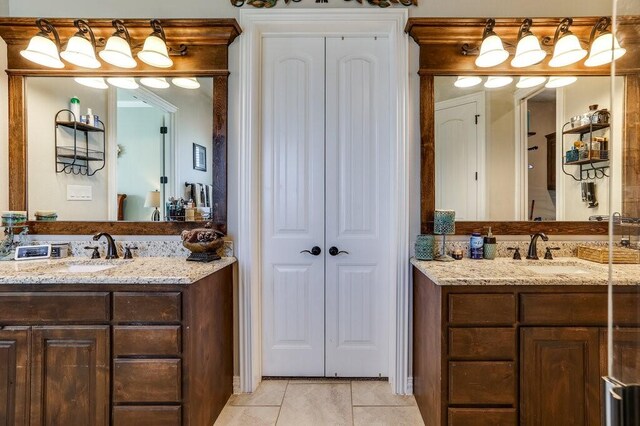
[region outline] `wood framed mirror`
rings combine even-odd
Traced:
[[[27,77],[193,77],[210,79],[211,118],[212,131],[208,156],[212,158],[210,173],[210,219],[219,230],[227,232],[227,144],[228,108],[228,47],[242,31],[235,19],[164,19],[161,23],[173,63],[170,68],[154,68],[138,60],[137,68],[129,69],[118,68],[103,61],[99,69],[80,68],[68,63],[60,69],[42,67],[27,60],[20,55],[20,51],[26,48],[31,38],[37,34],[36,18],[0,18],[0,35],[7,44],[7,62],[9,110],[9,209],[14,210],[27,210],[31,216],[28,193],[28,158]],[[53,222],[29,221],[29,233],[44,234],[91,234],[102,230],[117,235],[176,235],[183,229],[201,226],[200,222],[168,221],[159,222],[145,221],[67,221],[63,219]],[[130,35],[134,54],[141,48],[142,43],[153,31],[149,20],[135,19],[122,19]],[[106,19],[86,19],[95,36],[99,47],[114,33],[113,21]],[[48,19],[58,32],[63,43],[77,32],[73,19]]]
[[[480,76],[484,77],[505,75],[520,76],[595,76],[608,77],[612,74],[610,65],[586,67],[583,60],[575,64],[559,68],[553,68],[548,65],[551,54],[539,64],[523,68],[515,68],[510,65],[511,58],[499,65],[489,68],[480,68],[475,65],[474,47],[479,48],[487,20],[479,18],[410,18],[405,31],[419,44],[421,167],[421,233],[432,233],[433,213],[437,206],[436,197],[436,79],[442,76]],[[617,36],[621,43],[627,50],[626,55],[616,61],[616,76],[624,77],[624,126],[621,137],[622,167],[621,177],[624,193],[621,209],[625,215],[638,215],[637,198],[632,196],[639,183],[637,171],[640,165],[636,148],[640,125],[639,85],[640,60],[639,41],[634,31],[624,30],[640,24],[640,16],[620,17]],[[456,234],[463,235],[486,230],[490,225],[494,233],[505,235],[523,235],[538,232],[545,232],[551,235],[606,235],[608,231],[608,221],[527,221],[492,219],[485,221],[472,220],[456,222]],[[515,45],[523,18],[495,18],[495,31],[503,41]],[[563,18],[535,18],[531,30],[541,40],[547,38],[542,47],[550,51],[549,42],[553,42],[554,32]],[[600,17],[574,18],[570,29],[584,43],[588,44],[592,29]]]

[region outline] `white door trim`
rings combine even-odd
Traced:
[[[409,255],[409,157],[407,138],[408,120],[408,37],[404,31],[408,15],[407,10],[362,10],[330,9],[306,10],[240,10],[240,25],[243,30],[239,48],[239,108],[238,226],[237,251],[239,262],[239,342],[240,386],[242,392],[253,392],[261,380],[261,295],[260,216],[260,157],[260,78],[261,38],[271,35],[286,36],[385,35],[389,39],[392,54],[390,76],[391,88],[396,106],[392,111],[393,158],[392,168],[395,179],[393,188],[394,198],[389,200],[393,210],[389,228],[392,235],[392,267],[397,281],[390,288],[390,355],[389,378],[394,392],[404,394],[408,391],[409,357],[409,283],[410,278]]]

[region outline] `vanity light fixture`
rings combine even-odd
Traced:
[[[513,79],[512,77],[506,76],[490,76],[487,80],[484,85],[485,88],[500,88],[508,85],[512,83]]]
[[[172,66],[173,62],[169,55],[164,31],[159,20],[155,19],[150,21],[150,24],[154,31],[146,38],[143,48],[137,55],[143,62],[151,66],[162,68],[167,68]]]
[[[103,77],[77,77],[73,79],[78,83],[85,86],[92,88],[104,90],[109,88],[105,81]]]
[[[483,32],[483,40],[480,49],[479,57],[475,61],[476,66],[484,68],[496,66],[507,60],[509,53],[505,50],[501,39],[493,30],[495,26],[495,19],[488,19]]]
[[[587,54],[587,50],[583,49],[579,40],[569,29],[573,22],[573,18],[564,18],[557,27],[554,37],[554,46],[553,57],[549,62],[549,66],[554,67],[560,67],[569,65],[577,62],[584,58]]]
[[[516,88],[530,88],[538,86],[545,83],[547,80],[547,78],[542,76],[521,76],[519,80],[516,84]]]
[[[144,77],[140,79],[140,83],[148,87],[152,88],[161,89],[165,89],[170,87],[170,85],[164,77]]]
[[[107,82],[111,85],[119,88],[126,89],[131,89],[131,90],[139,88],[138,84],[133,77],[110,77],[112,78],[107,78]]]
[[[186,89],[197,89],[200,87],[200,83],[198,81],[195,77],[177,77],[172,79],[172,83],[176,86]]]
[[[482,78],[477,76],[459,76],[454,83],[454,86],[460,88],[468,88],[473,87],[481,83],[482,82]]]
[[[626,53],[626,49],[621,47],[616,37],[614,37],[609,28],[611,23],[611,19],[607,17],[601,17],[594,26],[591,32],[590,39],[590,50],[588,59],[585,61],[585,65],[589,67],[604,65],[620,58]],[[595,38],[596,32],[601,33]]]
[[[112,25],[116,30],[111,37],[107,40],[105,48],[98,55],[106,62],[117,67],[124,68],[134,68],[138,65],[132,55],[131,48],[131,41],[128,30],[126,28],[123,21],[117,19],[112,21]]]
[[[546,88],[559,88],[567,86],[577,81],[577,77],[571,76],[552,76],[549,80],[545,85]]]
[[[86,21],[79,19],[74,21],[74,26],[79,29],[76,34],[70,38],[65,49],[60,55],[64,60],[80,67],[93,69],[100,68],[101,64],[96,58],[95,52],[96,41],[93,32]],[[89,39],[86,38],[88,34]]]
[[[538,39],[531,31],[531,27],[533,23],[532,19],[526,17],[520,27],[518,35],[518,39],[515,56],[511,62],[512,67],[520,68],[538,64],[545,58],[547,54],[541,47]]]
[[[36,26],[40,29],[39,33],[32,37],[26,49],[19,52],[21,56],[37,64],[52,68],[64,68],[64,63],[60,60],[59,51],[60,41],[58,33],[51,23],[45,19],[37,19]],[[54,40],[49,39],[49,34],[53,34]]]

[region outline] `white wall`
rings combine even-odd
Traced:
[[[547,178],[547,140],[545,136],[556,131],[556,121],[555,101],[541,101],[529,100],[528,105],[530,124],[529,131],[535,132],[536,134],[528,138],[528,147],[538,146],[538,150],[528,151],[528,163],[534,167],[528,170],[528,204],[527,217],[530,213],[531,201],[535,200],[533,218],[542,217],[543,220],[555,220],[556,214],[555,200],[552,197],[548,189]],[[556,160],[560,162],[560,157]]]
[[[27,123],[28,145],[28,203],[30,217],[33,219],[35,210],[57,210],[59,220],[106,220],[108,216],[107,205],[107,192],[108,172],[106,167],[90,176],[56,173],[55,152],[55,141],[56,129],[54,125],[54,117],[59,110],[68,108],[69,100],[72,96],[78,96],[81,102],[81,113],[86,114],[88,108],[92,108],[93,113],[99,115],[104,122],[106,120],[107,102],[106,92],[81,86],[71,78],[29,77],[26,83]],[[91,186],[93,199],[89,201],[67,201],[67,185],[78,185]],[[57,131],[59,146],[73,146],[73,131],[60,127]],[[89,142],[89,149],[102,150],[102,133],[90,133]],[[84,133],[77,132],[78,142],[84,142]],[[68,120],[68,112],[60,114],[59,119]],[[91,163],[92,168],[100,167],[99,163]]]

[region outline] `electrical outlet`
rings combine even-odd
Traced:
[[[67,201],[92,201],[92,186],[84,185],[67,185]]]

